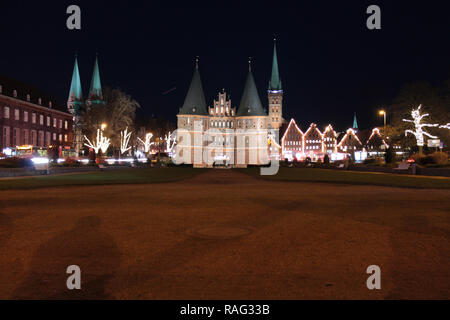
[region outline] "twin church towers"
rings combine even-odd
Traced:
[[[68,110],[73,116],[74,142],[74,149],[78,154],[83,148],[83,137],[81,120],[83,108],[96,104],[104,104],[98,61],[98,56],[96,56],[91,81],[89,93],[86,100],[83,99],[83,95],[77,56],[75,56],[75,60],[71,83],[67,105]]]
[[[195,66],[193,77],[184,102],[177,116],[177,127],[189,133],[192,139],[179,139],[177,149],[187,159],[191,159],[184,162],[200,167],[211,166],[218,160],[222,160],[233,166],[246,166],[250,164],[260,165],[268,162],[268,131],[279,130],[284,121],[282,114],[282,106],[283,92],[279,73],[276,43],[274,43],[271,75],[267,92],[268,96],[268,112],[264,108],[259,95],[252,72],[250,62],[247,78],[241,100],[238,108],[233,106],[230,99],[224,90],[218,94],[218,97],[211,106],[207,106],[199,71],[198,60]],[[83,141],[82,118],[84,109],[96,104],[104,104],[98,61],[98,56],[95,60],[88,96],[84,101],[77,56],[75,60],[67,106],[69,112],[73,115],[74,139],[74,148],[77,153],[83,149]],[[198,130],[194,127],[195,123],[201,123],[201,133],[202,137],[200,142],[190,143],[186,140],[195,141],[195,134]],[[209,148],[217,150],[216,146],[223,149],[219,152],[209,152]],[[216,134],[210,135],[211,129],[215,129]],[[213,141],[214,147],[207,142]]]

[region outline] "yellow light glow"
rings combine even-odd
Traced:
[[[379,113],[379,115],[384,115],[385,113],[385,111],[384,110],[380,110]]]
[[[107,124],[106,123],[102,123],[101,126],[101,130],[104,130],[107,126]]]

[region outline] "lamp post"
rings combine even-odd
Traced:
[[[384,110],[380,110],[379,113],[379,115],[384,117],[384,134],[386,137],[386,111]]]

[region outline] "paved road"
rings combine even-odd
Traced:
[[[449,298],[450,190],[420,190],[383,187],[263,181],[229,170],[213,170],[189,180],[172,183],[145,185],[128,185],[56,188],[0,192],[0,298],[35,298],[178,299],[316,299]],[[82,291],[66,290],[66,267],[75,264],[82,269]],[[380,265],[382,273],[382,289],[371,291],[366,288],[366,268],[370,265]]]

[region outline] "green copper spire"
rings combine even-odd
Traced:
[[[198,68],[198,59],[197,57],[194,72],[190,86],[183,105],[179,113],[181,115],[208,115],[206,106],[206,102],[201,80],[200,74]]]
[[[77,56],[75,56],[75,61],[72,78],[71,84],[68,101],[74,102],[78,101],[82,101],[82,91],[80,77],[78,65]]]
[[[96,56],[91,82],[88,100],[92,103],[102,103],[103,98],[102,94],[102,90],[98,62],[98,56]]]
[[[82,90],[79,71],[77,57],[75,54],[75,60],[72,78],[69,95],[67,103],[68,110],[76,117],[80,115],[80,111],[83,104]]]
[[[274,38],[274,47],[273,56],[272,71],[271,78],[269,82],[269,91],[281,91],[282,89],[281,80],[279,74],[278,63],[277,58],[276,43]]]
[[[358,125],[357,121],[356,112],[354,114],[353,129],[358,129]]]
[[[257,90],[251,70],[250,61],[249,62],[249,71],[246,82],[245,88],[241,100],[237,114],[237,116],[265,116],[266,114],[264,110]]]

